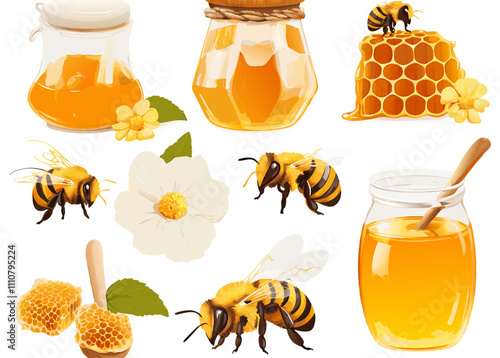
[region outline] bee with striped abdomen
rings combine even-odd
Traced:
[[[420,10],[413,10],[412,6],[401,1],[392,1],[392,2],[377,6],[370,12],[367,23],[368,25],[368,29],[373,32],[383,28],[384,35],[389,32],[394,33],[396,24],[399,20],[403,22],[407,32],[411,32],[408,28],[413,17],[419,18],[414,14]]]
[[[242,342],[242,334],[258,330],[259,336],[259,345],[263,352],[267,353],[265,335],[268,322],[286,330],[292,342],[307,350],[311,350],[304,345],[304,341],[297,331],[311,331],[315,325],[316,315],[309,298],[290,281],[304,282],[315,276],[325,265],[328,259],[328,252],[319,250],[302,253],[303,241],[300,236],[290,236],[280,241],[248,276],[243,281],[235,282],[226,285],[219,290],[214,298],[203,303],[199,312],[190,310],[175,313],[195,313],[199,315],[199,324],[187,337],[184,342],[188,340],[198,328],[202,327],[214,349],[220,347],[231,333],[236,333],[236,347],[233,353],[237,352]],[[217,345],[215,345],[218,336],[219,338]]]
[[[100,190],[100,184],[96,178],[90,175],[85,168],[74,165],[68,160],[55,148],[41,141],[30,141],[33,142],[39,142],[49,146],[49,151],[42,154],[42,159],[35,158],[40,162],[49,166],[51,169],[47,170],[39,168],[27,168],[19,169],[11,173],[30,170],[30,174],[14,179],[19,183],[29,183],[34,184],[32,196],[33,198],[33,204],[36,210],[45,212],[42,218],[37,224],[40,224],[50,218],[56,205],[60,204],[63,220],[65,215],[65,204],[81,205],[84,215],[89,218],[85,206],[91,207],[99,196],[105,202],[100,193],[110,189]],[[113,182],[109,180],[104,181]]]
[[[313,157],[313,155],[304,155],[296,153],[285,152],[281,154],[267,153],[261,157],[259,161],[253,158],[241,158],[240,161],[249,160],[254,160],[257,164],[256,171],[249,175],[257,174],[257,181],[259,192],[259,196],[255,198],[257,200],[262,196],[266,187],[277,187],[279,192],[282,193],[281,214],[283,214],[286,206],[286,201],[290,192],[298,189],[303,195],[306,200],[307,207],[316,214],[323,215],[318,209],[318,204],[330,207],[335,206],[339,201],[341,197],[341,189],[338,176],[333,168],[327,163]]]

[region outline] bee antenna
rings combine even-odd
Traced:
[[[36,170],[41,170],[39,171],[47,172],[47,170],[39,168],[33,167],[25,167],[27,168],[22,168],[15,170],[8,175],[11,175],[16,172],[23,170],[29,169]]]
[[[101,184],[105,182],[109,182],[114,184],[118,184],[117,183],[111,180],[106,179],[100,182],[98,183]]]
[[[180,311],[175,313],[175,315],[183,314],[188,313],[195,313],[201,317],[203,316],[198,312],[193,310],[183,310],[185,311]]]
[[[259,163],[256,159],[249,157],[244,157],[246,158],[241,158],[237,161],[245,161],[250,160],[255,161],[258,165]]]
[[[105,204],[106,206],[107,204],[107,202],[106,201],[100,193],[97,195],[102,199]]]
[[[183,342],[186,342],[200,327],[207,324],[208,323],[203,323],[198,326],[185,338]]]
[[[253,172],[252,172],[246,181],[243,187],[244,188],[245,188],[249,181],[251,177],[255,174],[256,174],[256,171],[255,171]]]

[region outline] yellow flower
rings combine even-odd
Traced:
[[[457,123],[463,123],[467,118],[470,123],[481,123],[479,112],[483,113],[490,104],[487,100],[481,98],[487,93],[487,87],[471,77],[465,79],[459,79],[452,87],[448,87],[443,90],[441,94],[441,104],[446,105],[449,113],[450,117],[454,118]]]
[[[118,123],[113,125],[112,127],[116,132],[116,139],[121,141],[124,137],[126,141],[132,141],[136,139],[141,140],[150,139],[154,137],[153,129],[157,128],[160,124],[158,121],[159,116],[158,111],[154,108],[150,108],[150,102],[147,100],[141,100],[134,105],[133,109],[125,105],[121,106],[116,110]]]

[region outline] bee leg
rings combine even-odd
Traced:
[[[305,347],[304,345],[304,341],[300,335],[293,328],[293,323],[290,317],[286,311],[283,308],[279,307],[282,319],[290,339],[292,340],[292,342],[299,346],[300,346],[306,350],[312,350],[312,348]]]
[[[309,209],[315,213],[319,215],[324,215],[324,214],[318,211],[318,204],[312,199],[311,199],[310,195],[311,190],[310,186],[308,182],[306,182],[303,188],[303,194],[306,200],[306,203]]]
[[[267,325],[265,318],[265,308],[263,302],[259,302],[257,308],[258,308],[259,320],[259,325],[258,329],[259,337],[259,345],[263,352],[267,354],[269,353],[265,350],[266,346],[265,333],[266,333]]]
[[[59,204],[61,208],[62,218],[60,219],[64,220],[65,214],[65,204],[64,189],[63,189],[59,192],[58,197],[58,204]]]
[[[284,214],[284,210],[286,206],[286,202],[290,192],[290,186],[287,182],[282,190],[280,186],[277,187],[279,192],[282,193],[281,210],[280,214]]]
[[[86,209],[84,205],[82,201],[81,205],[83,212],[86,218],[90,219],[86,210]]]
[[[48,202],[47,205],[48,207],[45,212],[42,218],[37,224],[38,225],[47,220],[51,217],[53,210],[57,204],[58,199],[58,195],[54,195]]]
[[[220,337],[217,345],[213,347],[212,348],[212,349],[216,349],[224,344],[225,340],[228,336],[229,336],[230,332],[229,330],[227,333],[221,336]]]
[[[237,334],[236,341],[235,339],[236,346],[235,350],[233,350],[232,354],[236,353],[241,345],[242,341],[242,337],[241,337],[244,331],[243,332],[243,327],[245,326],[248,321],[248,320],[245,316],[241,316],[240,320],[238,324],[236,334]]]

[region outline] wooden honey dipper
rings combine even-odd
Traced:
[[[86,252],[87,264],[95,303],[101,308],[107,310],[106,288],[104,271],[102,246],[98,240],[92,240],[87,244]],[[129,353],[130,348],[122,352],[99,353],[87,348],[80,347],[84,355],[89,358],[101,358],[105,357],[112,358],[124,358]]]
[[[456,185],[463,181],[473,167],[491,146],[491,142],[486,138],[480,138],[472,145],[462,159],[446,186],[449,187]],[[434,207],[428,210],[416,227],[419,230],[425,230],[430,223],[439,213],[444,207],[440,206],[441,207]],[[451,190],[444,191],[437,197],[440,199],[454,194],[458,189],[453,189]]]

